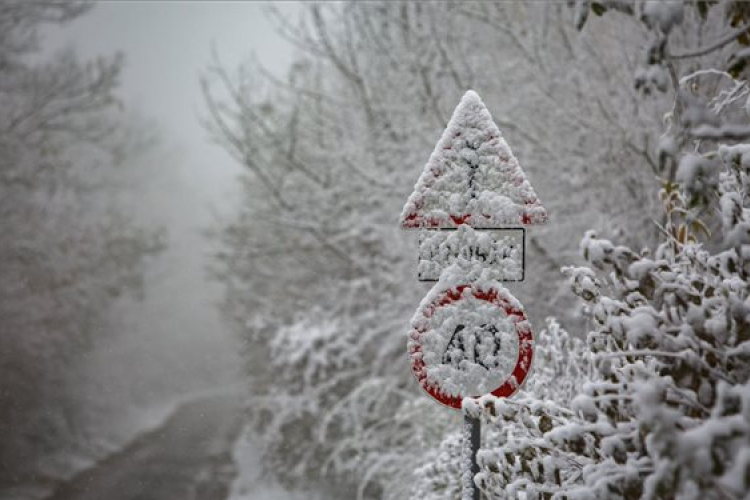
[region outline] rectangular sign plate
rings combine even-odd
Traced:
[[[454,230],[423,230],[420,233],[418,275],[419,281],[438,281],[442,271],[453,263],[459,255],[468,260],[477,262],[496,272],[494,278],[500,281],[523,281],[525,264],[525,230],[521,228],[506,229],[474,230],[468,237],[466,232]]]

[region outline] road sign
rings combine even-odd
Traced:
[[[522,382],[528,372],[533,346],[533,335],[520,304],[499,282],[504,281],[523,281],[525,265],[525,226],[547,222],[546,211],[484,104],[476,93],[470,90],[463,97],[429,159],[401,213],[401,226],[408,229],[421,228],[418,270],[419,280],[436,282],[451,267],[457,274],[448,288],[439,282],[430,294],[442,289],[443,296],[437,298],[439,305],[427,304],[417,312],[409,342],[410,363],[419,383],[435,400],[454,408],[460,408],[460,398],[491,393],[509,397]],[[477,279],[491,292],[475,289]],[[481,309],[484,320],[475,322]],[[464,290],[474,290],[468,296]]]
[[[517,228],[475,231],[463,224],[455,230],[424,230],[420,232],[419,251],[419,258],[417,270],[419,281],[438,281],[442,271],[459,259],[481,263],[491,274],[490,278],[500,281],[523,281],[525,266],[525,228]]]
[[[438,283],[426,298],[412,320],[408,343],[410,365],[421,387],[438,402],[455,409],[460,409],[463,397],[476,397],[490,393],[498,397],[509,397],[521,387],[530,370],[533,353],[533,332],[520,302],[498,283],[490,281],[455,285]]]
[[[464,224],[476,228],[486,229],[546,223],[547,213],[483,102],[475,92],[469,90],[463,97],[429,159],[401,214],[401,227],[409,229],[434,229],[455,228]]]
[[[491,394],[497,397],[510,397],[521,387],[530,372],[533,355],[533,333],[520,302],[502,285],[500,281],[523,281],[525,261],[525,226],[547,222],[547,213],[484,104],[475,92],[469,90],[463,97],[429,159],[401,213],[400,224],[405,229],[421,229],[418,272],[419,280],[439,281],[424,299],[412,320],[407,349],[411,368],[420,385],[432,398],[451,408],[464,410],[465,429],[463,495],[464,500],[479,500],[479,492],[472,480],[478,471],[476,455],[480,443],[480,420],[462,405],[464,398]]]

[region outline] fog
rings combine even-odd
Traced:
[[[119,317],[133,333],[133,338],[122,339],[126,354],[131,341],[141,345],[129,348],[147,357],[128,359],[136,368],[141,363],[158,363],[164,355],[170,360],[167,366],[173,366],[177,360],[192,368],[176,375],[185,384],[200,382],[203,376],[225,384],[236,382],[238,362],[236,341],[221,322],[217,308],[222,289],[208,277],[212,243],[206,234],[215,220],[237,208],[237,175],[242,168],[209,140],[199,120],[206,115],[198,80],[210,60],[212,49],[221,55],[222,61],[233,65],[254,56],[273,72],[283,75],[292,58],[291,47],[277,36],[263,11],[266,6],[259,2],[101,2],[89,13],[68,24],[48,29],[43,36],[44,53],[51,54],[62,48],[71,48],[84,59],[121,52],[125,59],[119,92],[126,112],[134,117],[135,127],[146,126],[155,141],[145,152],[134,152],[135,160],[128,161],[130,189],[121,200],[140,221],[163,227],[167,230],[168,249],[150,265],[146,279],[145,300],[131,303]],[[295,5],[286,3],[282,8],[292,13]]]
[[[411,500],[552,498],[746,498],[750,487],[750,147],[748,38],[750,10],[744,1],[394,2],[390,0],[276,3],[275,10],[253,2],[39,2],[4,0],[0,10],[0,500]],[[419,281],[427,270],[437,282]]]
[[[61,424],[55,410],[28,409],[19,404],[11,386],[4,402],[8,408],[19,408],[5,432],[20,439],[17,448],[7,442],[6,450],[13,456],[3,460],[0,467],[0,498],[15,498],[16,495],[44,496],[55,483],[73,476],[150,429],[160,426],[181,403],[202,395],[229,393],[237,419],[243,402],[242,361],[237,337],[228,330],[218,311],[223,289],[212,278],[209,268],[217,245],[209,234],[217,223],[238,209],[238,175],[242,169],[222,149],[211,143],[200,119],[206,114],[198,78],[211,60],[212,49],[231,66],[253,57],[273,73],[285,74],[292,57],[292,48],[278,37],[263,12],[267,5],[252,2],[98,2],[91,10],[67,23],[40,23],[37,51],[29,54],[28,60],[43,63],[71,51],[81,61],[120,54],[125,58],[114,95],[119,101],[115,115],[126,147],[120,151],[119,166],[102,177],[107,186],[88,201],[89,212],[85,218],[94,222],[114,207],[130,224],[161,235],[162,250],[144,260],[136,294],[126,295],[107,306],[103,323],[84,348],[69,340],[73,361],[55,376],[65,378],[65,398],[75,416],[69,424]],[[51,415],[48,428],[45,423],[26,429],[19,423],[29,412],[41,410]],[[46,444],[47,451],[31,447],[25,436]],[[99,182],[97,170],[84,171],[84,178]],[[292,3],[281,5],[281,11],[292,13],[297,7]],[[226,435],[237,438],[239,429],[233,428]]]
[[[135,156],[144,164],[128,165],[133,171],[131,198],[123,200],[141,220],[166,227],[168,234],[168,250],[149,268],[144,302],[131,305],[124,320],[134,332],[139,332],[138,342],[146,345],[154,363],[160,355],[174,356],[178,351],[187,364],[196,364],[204,370],[221,370],[236,363],[234,340],[221,323],[217,309],[220,287],[207,278],[211,243],[203,232],[210,229],[214,218],[236,208],[236,177],[241,167],[210,141],[199,120],[205,113],[198,78],[210,61],[212,46],[226,64],[234,65],[254,55],[272,72],[283,75],[291,60],[292,48],[278,37],[263,11],[265,5],[260,2],[101,2],[90,12],[68,24],[46,30],[42,42],[46,55],[63,48],[71,48],[83,59],[120,52],[126,57],[118,93],[126,110],[150,127],[156,140],[152,150]],[[294,4],[283,4],[282,9],[293,12]]]

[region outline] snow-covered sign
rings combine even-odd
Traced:
[[[470,90],[463,97],[431,155],[420,177],[401,214],[401,227],[409,229],[438,229],[455,228],[461,225],[487,229],[544,223],[547,219],[547,213],[486,107],[477,94]]]
[[[524,237],[526,231],[522,228],[496,230],[474,231],[469,226],[463,225],[454,230],[425,230],[420,233],[418,271],[418,280],[423,281],[438,281],[441,272],[458,259],[477,261],[484,264],[495,280],[502,281],[524,281],[525,244]]]
[[[460,229],[456,234],[423,231],[420,240],[418,275],[422,281],[436,281],[441,271],[450,265],[459,255],[470,260],[481,260],[494,270],[494,279],[502,281],[522,281],[524,277],[525,257],[524,233],[506,229],[547,222],[547,213],[486,107],[475,92],[469,90],[461,100],[429,159],[402,211],[400,220],[402,228],[430,230]],[[467,228],[482,230],[478,233]]]
[[[420,281],[439,281],[422,303],[412,321],[408,344],[409,361],[417,380],[430,396],[449,407],[460,409],[463,397],[475,397],[490,393],[500,397],[509,397],[522,385],[530,369],[533,352],[533,333],[521,305],[500,282],[505,281],[522,281],[524,277],[525,255],[525,226],[547,222],[546,211],[484,104],[475,92],[469,90],[463,97],[436,146],[401,213],[400,224],[405,229],[421,229],[418,274]]]
[[[463,397],[476,397],[490,393],[498,397],[509,397],[519,389],[529,372],[533,354],[533,334],[521,304],[499,282],[478,280],[470,284],[464,284],[461,275],[452,274],[459,268],[452,267],[443,274],[440,281],[424,299],[412,320],[407,349],[411,368],[422,388],[437,401],[452,408],[460,409]]]

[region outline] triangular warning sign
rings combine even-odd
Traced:
[[[429,159],[401,214],[401,227],[406,228],[455,228],[463,224],[478,228],[495,228],[546,223],[547,213],[480,97],[470,89],[463,97]]]

